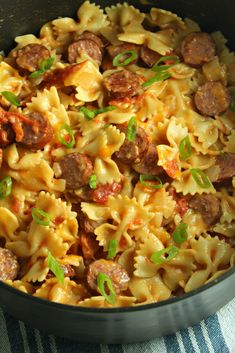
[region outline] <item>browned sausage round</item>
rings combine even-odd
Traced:
[[[91,175],[93,171],[93,166],[91,161],[90,158],[83,154],[77,153],[73,153],[66,155],[63,157],[58,161],[62,172],[60,177],[66,180],[66,188],[69,189],[76,189],[88,184],[89,178]]]
[[[215,181],[214,179],[213,182],[222,182],[227,180],[235,176],[235,153],[223,153],[216,158],[216,162],[215,163],[217,169],[218,167],[218,175]]]
[[[98,46],[96,42],[90,39],[80,39],[70,44],[68,48],[68,59],[69,63],[76,63],[78,58],[84,54],[88,55],[89,57],[95,61],[100,65],[102,61],[102,51],[100,47]]]
[[[147,46],[143,45],[142,44],[140,51],[140,57],[145,64],[149,67],[151,67],[158,61],[161,56],[156,52],[148,48]]]
[[[230,102],[230,97],[227,87],[223,86],[221,82],[208,82],[203,85],[199,87],[195,95],[194,99],[196,107],[201,114],[207,116],[213,116],[218,115],[224,112],[229,108]]]
[[[134,51],[138,54],[139,50],[139,47],[135,44],[129,43],[125,43],[117,46],[113,45],[108,46],[107,49],[107,50],[109,54],[112,59],[118,55],[119,54],[125,51]],[[121,58],[121,62],[126,60],[129,56],[128,54],[126,55],[125,55]],[[135,64],[138,60],[138,56],[137,57],[137,58],[133,60],[130,64]]]
[[[34,124],[27,124],[27,123],[23,121],[22,124],[23,132],[23,136],[20,141],[16,141],[18,142],[25,147],[33,149],[41,149],[48,143],[52,140],[53,136],[53,129],[48,119],[38,112],[31,112],[27,117],[31,119],[33,123]]]
[[[61,263],[60,265],[62,268],[64,272],[64,276],[67,277],[74,277],[76,274],[74,267],[68,264],[62,265]]]
[[[13,280],[17,277],[19,270],[19,264],[16,256],[9,250],[4,248],[0,248],[0,281],[9,280]]]
[[[105,45],[100,37],[93,33],[88,31],[86,31],[84,32],[76,38],[75,36],[76,41],[77,40],[84,39],[88,39],[93,41],[100,47],[98,48],[103,48]]]
[[[154,175],[158,175],[162,173],[163,172],[163,168],[157,165],[158,160],[158,156],[157,152],[156,147],[155,145],[151,143],[148,148],[148,149],[144,154],[143,158],[141,159],[139,163],[133,165],[133,169],[137,172],[141,174]]]
[[[79,225],[82,231],[84,231],[86,233],[94,233],[95,228],[98,227],[100,223],[96,221],[89,219],[87,215],[80,211],[77,217]]]
[[[189,65],[196,66],[200,66],[210,61],[214,58],[216,50],[215,49],[215,44],[213,40],[209,34],[203,32],[200,32],[196,33],[191,33],[185,37],[183,41],[182,42],[181,49],[181,53],[184,59],[184,62]]]
[[[215,224],[219,219],[221,215],[220,203],[219,199],[215,196],[211,194],[204,194],[200,195],[196,195],[191,198],[189,202],[189,207],[191,207],[195,211],[200,213],[204,222],[207,226],[211,226]]]
[[[87,282],[91,289],[95,290],[95,291],[99,292],[99,290],[97,286],[97,278],[99,273],[102,272],[109,276],[112,282],[115,292],[118,294],[128,289],[128,283],[130,279],[126,271],[122,266],[115,262],[102,259],[99,260],[96,260],[96,261],[89,265],[87,275]]]
[[[107,90],[109,91],[110,95],[117,99],[127,97],[132,97],[136,95],[137,95],[140,84],[140,80],[138,76],[134,73],[130,71],[124,70],[120,70],[122,71],[117,71],[113,73],[109,76],[104,79],[104,84]]]
[[[130,142],[126,137],[123,144],[120,148],[115,154],[116,156],[122,163],[127,164],[139,163],[143,157],[147,150],[149,146],[149,142],[148,137],[144,130],[140,127],[138,127],[136,136],[134,141]],[[118,129],[122,132],[127,133],[127,126],[128,125],[124,124],[122,125],[118,125]]]
[[[50,53],[48,49],[42,45],[38,44],[28,44],[22,48],[17,51],[16,56],[16,62],[18,66],[22,69],[32,72],[39,69],[39,65],[41,61],[50,57]]]
[[[100,249],[99,244],[95,237],[95,236],[90,233],[82,233],[80,236],[80,242],[82,250],[83,255],[85,259],[95,259],[95,256],[99,249]]]
[[[1,124],[0,127],[0,148],[3,148],[14,142],[15,136],[15,135],[14,131],[10,123],[5,123],[7,124]]]

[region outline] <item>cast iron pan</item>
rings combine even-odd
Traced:
[[[148,340],[155,337],[165,335],[194,324],[218,310],[235,296],[235,268],[214,281],[197,290],[191,292],[180,297],[167,300],[162,302],[130,308],[99,309],[81,308],[53,303],[24,294],[0,282],[0,304],[2,308],[15,317],[33,326],[50,333],[85,342],[103,343],[127,343]],[[83,2],[72,0],[42,0],[38,1],[26,0],[5,1],[1,0],[0,15],[0,48],[8,51],[13,44],[13,38],[17,35],[29,33],[36,33],[45,22],[59,16],[74,16],[78,7]],[[235,35],[234,19],[235,7],[235,2],[230,0],[157,0],[157,6],[173,11],[182,16],[190,17],[198,22],[205,31],[221,30],[229,40],[230,47],[234,49],[232,39]],[[151,6],[141,5],[136,1],[128,2],[143,10],[148,11]],[[116,2],[110,1],[98,2],[103,6],[109,5]]]

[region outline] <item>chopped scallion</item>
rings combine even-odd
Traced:
[[[94,174],[90,176],[89,179],[89,187],[92,189],[96,189],[97,183],[97,178],[95,174]]]
[[[32,211],[32,217],[36,223],[41,225],[48,226],[50,225],[51,219],[49,214],[41,209],[37,208],[33,208]]]
[[[13,105],[17,107],[19,107],[21,105],[19,100],[15,94],[9,91],[2,91],[1,94],[3,97]]]
[[[137,121],[135,117],[132,117],[129,121],[127,128],[127,138],[130,142],[134,142],[135,138],[136,138],[137,130],[138,126],[137,128]]]
[[[116,294],[114,290],[112,282],[109,276],[102,272],[99,272],[97,279],[97,285],[99,290],[101,294],[110,304],[114,304],[116,298]],[[107,288],[109,291],[109,293],[107,293]]]
[[[139,179],[141,184],[142,184],[147,187],[153,189],[159,189],[163,187],[162,181],[161,180],[158,176],[150,175],[141,174]],[[147,182],[149,181],[153,180],[151,181],[157,181],[157,185],[156,183]]]
[[[61,284],[64,284],[64,271],[60,264],[58,262],[53,256],[50,251],[48,251],[47,262],[50,269],[56,277]]]
[[[113,240],[110,240],[108,247],[108,252],[107,259],[112,259],[116,256],[117,250],[117,245],[118,243],[116,239],[111,239]]]
[[[72,148],[74,146],[75,142],[75,138],[72,130],[70,126],[66,124],[62,124],[59,130],[58,135],[59,142],[68,148]]]
[[[113,63],[112,61],[113,66],[125,66],[129,64],[133,61],[137,59],[138,55],[136,51],[131,50],[127,50],[120,53],[113,58]],[[124,61],[123,59],[128,55],[128,56]]]
[[[179,150],[180,156],[183,161],[187,160],[191,155],[192,153],[191,145],[190,141],[189,136],[187,136],[181,140],[179,146]]]
[[[176,247],[174,246],[170,246],[166,248],[154,253],[153,254],[150,259],[152,262],[158,265],[160,265],[170,261],[171,260],[176,257],[179,251],[180,250]]]
[[[208,188],[212,185],[210,180],[208,176],[200,169],[196,168],[191,168],[193,169],[190,169],[191,174],[195,182],[202,188]]]
[[[179,243],[180,244],[187,240],[188,236],[187,230],[188,226],[189,225],[185,223],[181,223],[177,225],[177,226],[173,232],[172,237],[173,235],[173,241],[174,239],[175,243]]]
[[[2,199],[6,198],[11,194],[12,188],[12,178],[9,176],[8,176],[4,178],[0,181],[0,199]]]

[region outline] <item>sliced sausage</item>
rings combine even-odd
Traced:
[[[76,271],[75,271],[74,267],[68,264],[60,264],[60,265],[62,268],[64,272],[64,276],[67,277],[74,277],[76,275]]]
[[[32,72],[39,69],[39,65],[41,61],[49,58],[50,57],[50,53],[48,49],[44,46],[39,44],[28,44],[22,48],[17,51],[16,56],[16,62],[18,66],[22,69]]]
[[[90,39],[80,39],[70,44],[68,48],[68,59],[69,63],[76,63],[78,58],[84,55],[85,54],[89,56],[92,59],[97,62],[98,65],[100,65],[102,61],[102,51],[101,49],[96,42]]]
[[[211,226],[215,224],[219,219],[221,215],[220,203],[219,199],[215,196],[211,194],[203,194],[201,195],[196,195],[191,198],[189,202],[189,207],[196,211],[200,213],[204,222],[207,226]]]
[[[9,250],[4,248],[0,248],[0,281],[10,280],[14,280],[17,276],[19,271],[19,264],[16,256]]]
[[[127,164],[139,163],[148,149],[149,145],[149,142],[148,137],[144,130],[140,127],[138,127],[136,136],[134,141],[133,142],[129,141],[127,137],[125,139],[123,144],[120,148],[115,154],[116,156],[122,163]],[[118,125],[118,129],[122,132],[127,133],[127,126],[128,125],[124,124],[122,125]]]
[[[203,32],[200,32],[196,33],[191,33],[185,37],[183,41],[182,42],[181,49],[181,53],[183,57],[185,63],[192,66],[200,66],[204,64],[205,63],[207,63],[213,59],[216,53],[215,44],[213,40],[209,34]]]
[[[100,49],[104,47],[105,47],[105,45],[101,38],[95,34],[91,32],[87,31],[84,32],[76,38],[75,36],[76,41],[77,40],[84,39],[88,39],[93,41],[94,42],[98,45]]]
[[[150,143],[147,150],[145,152],[139,163],[133,165],[133,169],[137,172],[141,174],[154,175],[158,175],[162,173],[163,172],[163,168],[157,165],[158,161],[158,156],[155,144]]]
[[[98,251],[100,247],[99,248],[99,244],[94,235],[93,235],[89,233],[82,233],[80,236],[80,242],[82,250],[83,256],[86,259],[95,259],[95,255]]]
[[[216,160],[215,164],[218,169],[218,175],[215,181],[214,179],[213,182],[222,182],[227,180],[235,176],[235,153],[223,153],[216,158]]]
[[[2,167],[3,157],[3,151],[0,147],[0,169]]]
[[[48,143],[52,140],[53,136],[53,129],[48,119],[40,113],[38,112],[33,112],[27,115],[27,117],[31,120],[33,124],[29,124],[25,121],[22,122],[23,135],[21,139],[16,141],[22,145],[22,146],[33,149],[41,149]]]
[[[98,292],[99,294],[99,290],[97,286],[97,278],[99,273],[102,272],[109,276],[112,282],[114,289],[117,294],[119,294],[124,291],[128,289],[128,283],[130,279],[126,271],[122,266],[115,262],[102,259],[94,261],[92,264],[89,265],[87,273],[87,282],[90,288]]]
[[[134,73],[130,71],[124,70],[120,70],[122,71],[117,71],[113,73],[109,76],[104,79],[104,84],[110,95],[115,98],[120,99],[118,98],[131,97],[137,95],[139,87],[140,87],[140,80],[137,74]]]
[[[142,44],[140,51],[140,57],[145,64],[149,67],[151,67],[159,60],[161,56],[156,52],[148,48],[147,46],[143,45]]]
[[[110,184],[99,184],[96,189],[92,191],[91,196],[93,201],[99,203],[103,204],[107,202],[109,196],[114,196],[121,192],[122,186],[122,184],[117,182],[114,182]]]
[[[4,124],[0,124],[0,148],[3,148],[14,142],[15,138],[15,134],[13,129],[10,123],[6,123]]]
[[[60,166],[61,170],[62,174],[61,172],[60,178],[65,179],[66,181],[66,188],[69,189],[76,189],[88,184],[89,178],[92,174],[93,170],[92,160],[91,162],[90,158],[83,154],[77,153],[72,153],[67,155],[66,155],[59,160],[58,162]]]
[[[139,47],[135,44],[129,43],[125,43],[120,45],[114,46],[116,45],[111,45],[107,47],[107,52],[108,50],[109,55],[112,59],[118,55],[119,54],[125,51],[135,51],[137,54],[137,58],[130,62],[130,64],[134,64],[137,63],[138,59],[138,57]],[[130,55],[126,54],[125,56],[124,54],[120,61],[122,62],[126,60]]]
[[[228,89],[220,82],[208,82],[203,85],[199,87],[195,95],[194,100],[196,107],[201,114],[207,116],[213,116],[218,115],[224,112],[229,108],[230,102],[230,97]]]
[[[77,218],[78,220],[79,226],[83,232],[88,233],[94,233],[95,228],[99,226],[100,223],[96,221],[89,219],[87,215],[80,211],[78,214]]]

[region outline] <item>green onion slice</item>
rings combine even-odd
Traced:
[[[158,60],[152,68],[152,71],[156,72],[157,74],[152,78],[142,84],[142,87],[147,87],[153,84],[153,83],[163,81],[171,77],[171,75],[167,70],[180,62],[179,58],[176,56],[164,56]],[[174,63],[170,65],[158,65],[161,63],[166,61],[173,61]]]
[[[75,138],[72,130],[70,126],[66,124],[62,124],[59,130],[58,135],[59,142],[68,148],[72,148],[74,146],[75,142]],[[68,142],[67,138],[68,136],[69,140]]]
[[[61,284],[64,284],[64,271],[60,264],[58,262],[53,256],[50,251],[48,251],[47,262],[50,269],[56,277]]]
[[[50,215],[46,212],[41,209],[37,208],[33,208],[32,211],[32,217],[36,223],[41,225],[48,226],[49,226],[50,222],[51,222]]]
[[[127,128],[127,139],[131,142],[133,142],[135,140],[137,132],[137,121],[135,117],[132,117],[129,121]]]
[[[140,174],[140,178],[139,179],[141,183],[142,184],[147,187],[153,189],[159,189],[163,187],[162,181],[161,180],[158,176],[150,175]],[[159,182],[157,184],[149,182],[147,182],[147,180],[149,181],[151,180]]]
[[[90,176],[89,179],[89,187],[92,189],[96,189],[97,183],[97,178],[95,174],[94,174]]]
[[[1,93],[3,97],[13,105],[19,107],[21,105],[19,100],[15,94],[9,91],[2,91]]]
[[[108,247],[108,252],[107,259],[113,259],[116,255],[117,251],[117,247],[118,241],[115,239],[111,239],[113,240],[110,240]]]
[[[33,72],[29,75],[29,77],[35,79],[41,76],[47,71],[50,69],[54,62],[55,58],[54,57],[50,57],[47,59],[42,60],[39,64],[39,70],[37,70]]]
[[[187,160],[191,155],[192,153],[191,145],[190,141],[189,136],[187,136],[181,140],[179,146],[179,150],[180,156],[183,161]]]
[[[96,115],[110,111],[114,110],[117,108],[114,106],[109,106],[107,107],[106,107],[98,109],[92,109],[94,110],[89,109],[86,107],[81,107],[80,110],[84,115],[86,119],[91,120],[94,118],[95,118]]]
[[[114,290],[112,282],[109,276],[102,272],[99,272],[97,279],[97,285],[99,290],[101,294],[110,304],[114,304],[116,298],[116,294]],[[105,291],[108,289],[109,290],[109,294]]]
[[[170,246],[166,248],[154,253],[153,254],[150,259],[152,262],[158,265],[160,265],[170,261],[171,260],[176,257],[179,252],[179,250],[177,247],[173,246]]]
[[[142,87],[147,87],[153,84],[153,83],[163,81],[171,77],[170,73],[169,73],[165,70],[159,70],[159,72],[153,77],[147,81],[142,84]]]
[[[196,168],[191,168],[190,171],[192,175],[193,178],[198,185],[202,188],[207,188],[211,187],[211,182],[208,176],[200,169]]]
[[[178,224],[174,231],[172,235],[175,242],[176,243],[180,244],[186,241],[188,237],[187,228],[188,228],[188,224],[184,223],[179,223],[181,224]]]
[[[0,199],[2,199],[6,198],[11,194],[12,188],[12,178],[9,176],[8,176],[4,178],[0,181]]]
[[[115,66],[125,66],[129,64],[133,61],[137,59],[138,55],[136,51],[131,50],[127,50],[125,51],[124,51],[115,56],[113,59],[112,65]],[[126,55],[130,55],[123,61],[122,60]]]
[[[163,69],[166,70],[170,68],[179,63],[180,63],[180,59],[176,56],[164,56],[158,60],[152,68],[153,71],[159,71],[161,68],[165,68]],[[165,62],[167,61],[173,61],[173,64],[167,65],[159,65],[160,63]]]
[[[234,114],[235,112],[235,87],[231,87],[229,89],[230,96],[231,98],[230,109]]]

